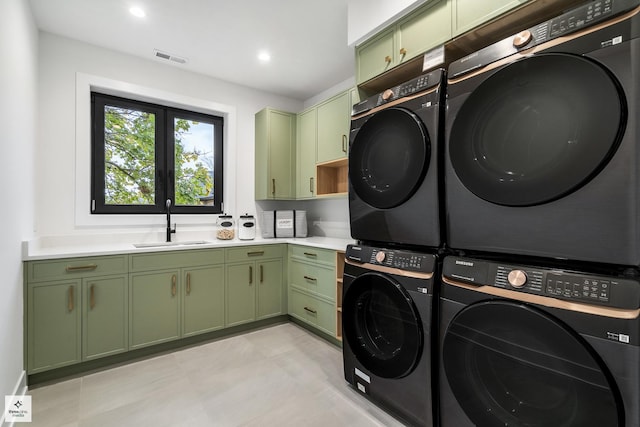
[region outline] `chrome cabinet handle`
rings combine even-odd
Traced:
[[[87,271],[94,270],[98,267],[97,264],[86,264],[88,265],[76,266],[66,266],[66,271],[68,272],[81,271]]]
[[[173,275],[172,276],[172,281],[171,292],[172,296],[175,296],[177,291],[177,287],[176,283],[177,279],[175,274]]]

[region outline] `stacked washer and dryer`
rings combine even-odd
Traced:
[[[360,244],[347,247],[343,292],[344,371],[347,382],[412,425],[471,426],[640,426],[640,0],[595,0],[451,63],[446,74],[438,69],[354,106],[349,155],[349,204],[352,237]]]
[[[433,373],[433,350],[437,299],[434,294],[439,276],[437,250],[442,246],[441,219],[441,134],[444,109],[443,87],[445,75],[444,70],[435,70],[354,105],[350,136],[349,169],[349,202],[351,234],[361,244],[348,246],[345,255],[342,308],[344,369],[345,379],[359,391],[412,425],[434,425],[433,393],[437,388]]]
[[[444,259],[440,300],[440,422],[442,427],[487,426],[640,426],[640,9],[638,0],[596,0],[451,63],[448,72],[445,153],[447,240],[454,254]]]

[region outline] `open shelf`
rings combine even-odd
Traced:
[[[316,165],[317,193],[318,196],[325,196],[346,195],[348,190],[348,159],[346,158],[336,160],[322,163]]]

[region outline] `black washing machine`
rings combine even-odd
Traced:
[[[640,265],[640,70],[640,11],[638,0],[596,0],[531,28],[452,63],[448,70],[446,131],[445,182],[448,242],[451,248],[634,266]]]
[[[412,425],[433,426],[432,386],[437,385],[432,379],[432,322],[434,298],[433,294],[437,271],[436,256],[412,251],[349,245],[347,249],[344,270],[342,310],[343,332],[343,353],[345,378],[354,388],[367,396],[371,400]]]
[[[439,247],[441,240],[439,202],[439,131],[442,118],[444,70],[438,70],[425,74],[357,104],[353,106],[350,136],[349,169],[349,204],[351,236],[358,241],[424,246],[429,247]]]
[[[440,328],[440,411],[442,427],[493,426],[561,427],[638,427],[640,423],[640,282],[636,279],[538,267],[507,264],[470,258],[446,257],[443,262],[443,280],[440,298],[441,321]]]

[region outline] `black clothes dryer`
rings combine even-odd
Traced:
[[[436,256],[429,254],[401,250],[349,245],[346,252],[343,280],[342,320],[343,324],[343,354],[345,379],[357,390],[365,395],[372,401],[412,425],[433,426],[432,386],[436,384],[432,379],[432,357],[431,353],[434,279],[437,275]]]
[[[640,265],[640,27],[639,0],[599,0],[591,2],[452,63],[448,70],[446,130],[445,182],[448,243],[454,249],[507,253],[633,266]]]
[[[354,105],[350,131],[349,172],[349,185],[348,189],[351,235],[356,240],[381,244],[397,244],[438,247],[441,242],[438,184],[439,130],[443,105],[443,70],[435,70]]]
[[[446,257],[443,263],[443,280],[440,298],[441,321],[440,332],[440,411],[442,427],[493,426],[548,427],[636,427],[640,425],[640,284],[637,279],[603,276],[571,271],[498,263],[470,258]]]

